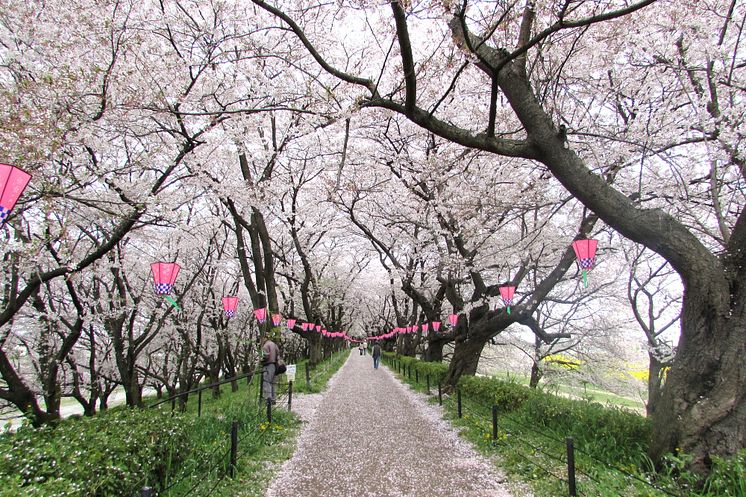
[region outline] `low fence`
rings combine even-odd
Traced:
[[[511,430],[511,425],[538,435],[553,443],[555,447],[561,446],[565,449],[561,455],[550,451],[546,448],[532,444],[523,438],[522,443],[526,444],[538,454],[542,454],[566,468],[565,474],[561,475],[541,464],[532,456],[510,448],[514,454],[553,478],[563,483],[567,490],[567,495],[574,497],[586,495],[579,488],[577,474],[598,484],[602,483],[596,478],[577,465],[576,453],[582,454],[609,469],[617,472],[626,478],[633,479],[651,489],[671,497],[686,497],[685,493],[675,493],[652,483],[637,475],[584,451],[576,446],[574,438],[570,436],[561,439],[520,422],[505,413],[499,414],[497,405],[488,406],[473,398],[463,399],[461,389],[457,389],[451,397],[455,404],[457,418],[463,418],[465,410],[476,420],[485,420],[490,431],[485,435],[489,435],[493,444],[497,444],[502,432],[507,437],[513,435],[515,430]],[[394,372],[416,386],[425,386],[426,395],[437,395],[439,405],[443,407],[444,397],[440,375],[422,374],[415,367],[413,372],[411,361],[404,362],[386,354],[383,359]]]
[[[171,402],[171,410],[175,410],[177,400],[183,397],[197,396],[197,417],[203,416],[203,404],[202,393],[215,387],[245,379],[247,380],[248,394],[244,399],[244,407],[254,406],[261,414],[256,419],[261,422],[249,427],[243,426],[235,420],[231,423],[230,432],[225,434],[225,444],[217,445],[211,452],[200,455],[199,465],[207,468],[201,473],[206,475],[227,464],[229,470],[216,480],[211,489],[206,492],[204,486],[207,479],[200,480],[180,496],[185,497],[193,495],[209,495],[227,478],[234,478],[239,458],[250,453],[243,443],[250,437],[257,437],[262,441],[268,432],[267,426],[272,424],[273,410],[280,406],[286,406],[288,411],[292,410],[294,384],[304,385],[307,392],[313,387],[313,377],[323,377],[329,373],[332,360],[337,356],[333,354],[330,358],[312,367],[307,363],[295,374],[301,376],[294,381],[282,381],[287,375],[279,375],[276,386],[274,403],[264,397],[263,381],[254,381],[262,378],[263,373],[253,371],[205,385],[161,399],[147,407],[157,408]],[[157,493],[152,487],[143,486],[140,492],[140,497],[156,497]],[[160,491],[164,493],[181,484],[191,475],[187,474],[182,479],[174,481]],[[243,430],[239,438],[239,429]]]

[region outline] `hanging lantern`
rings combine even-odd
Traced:
[[[424,323],[423,325],[422,323],[422,332],[423,336],[427,336],[429,329],[429,325],[428,323]]]
[[[310,325],[311,324],[307,322],[303,322],[301,325],[302,330],[304,331],[308,331]]]
[[[296,319],[287,319],[287,320],[286,324],[288,329],[291,330],[294,328],[297,321]]]
[[[316,332],[321,332],[322,327],[320,326],[322,325],[317,325],[315,326]]]
[[[274,326],[278,326],[280,323],[282,318],[280,314],[272,314],[271,318]]]
[[[2,226],[29,182],[31,178],[30,174],[14,166],[4,164],[0,164],[0,227]]]
[[[507,314],[510,314],[511,312],[510,308],[513,304],[514,295],[516,287],[507,285],[499,287],[500,294],[504,303],[505,303],[507,310]]]
[[[587,287],[587,272],[593,269],[595,264],[595,257],[598,241],[593,239],[584,239],[580,240],[575,240],[572,245],[577,258],[579,267],[582,271],[584,286]]]
[[[176,263],[157,262],[151,264],[151,269],[154,279],[154,285],[156,294],[161,295],[169,295],[172,291],[175,280],[180,270],[180,266]]]
[[[254,315],[259,323],[262,324],[266,321],[266,318],[267,312],[266,308],[258,308],[253,311]]]
[[[453,327],[455,327],[458,321],[458,314],[450,314],[448,317],[450,325]]]
[[[432,328],[434,332],[438,332],[440,328],[441,324],[441,322],[439,321],[434,321],[430,324],[432,324]]]
[[[236,311],[237,307],[238,297],[232,296],[227,296],[222,298],[222,302],[226,317],[230,318],[231,317],[235,316]]]
[[[419,325],[414,325],[412,328],[412,333],[417,333],[419,329]]]

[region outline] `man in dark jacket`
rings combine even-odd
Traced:
[[[380,362],[381,352],[381,348],[379,344],[375,343],[372,350],[372,355],[375,369],[378,369]]]

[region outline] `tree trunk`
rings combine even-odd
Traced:
[[[664,453],[677,449],[694,456],[690,468],[703,474],[709,469],[712,455],[732,456],[746,445],[746,360],[746,341],[743,336],[746,325],[746,295],[738,289],[739,282],[735,279],[731,287],[720,295],[714,294],[714,284],[708,288],[686,288],[682,317],[682,334],[675,359],[665,381],[660,399],[652,415],[653,433],[649,454],[656,462]],[[726,312],[717,312],[712,304],[723,300],[729,303]]]
[[[538,362],[534,361],[532,364],[530,380],[529,387],[535,389],[538,385],[543,375],[543,372],[539,366]]]
[[[314,366],[322,361],[323,357],[321,338],[317,335],[313,335],[309,337],[310,347],[310,352],[309,361],[310,365]]]
[[[442,340],[429,340],[425,354],[424,360],[428,362],[442,362],[443,356],[443,348],[446,342]]]
[[[456,341],[449,369],[444,380],[444,384],[450,387],[455,387],[462,375],[475,375],[477,368],[479,359],[487,340],[478,339],[472,336],[469,340]]]
[[[649,352],[649,365],[647,387],[648,385],[648,392],[646,408],[647,417],[653,417],[660,400],[662,387],[662,377],[661,377],[663,365],[653,354]]]

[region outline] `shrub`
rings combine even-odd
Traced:
[[[136,495],[144,484],[161,484],[168,466],[176,462],[189,452],[189,439],[186,435],[191,426],[190,419],[153,410],[121,409],[90,417],[67,420],[56,426],[46,426],[36,429],[26,425],[14,433],[6,433],[0,437],[0,497],[21,496],[93,496]]]

